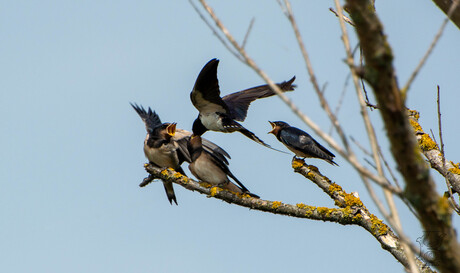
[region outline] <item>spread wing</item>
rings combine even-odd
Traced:
[[[159,117],[153,110],[153,113],[150,107],[149,107],[147,112],[143,107],[136,104],[130,103],[130,104],[139,115],[145,124],[147,132],[152,133],[155,128],[160,126],[162,125],[161,121]]]
[[[218,112],[223,113],[227,113],[228,111],[227,105],[224,102],[220,96],[220,93],[217,76],[217,69],[219,60],[215,59],[212,59],[204,66],[198,76],[192,91],[190,95],[193,105],[197,108],[199,112],[204,114],[209,113]]]
[[[183,155],[186,162],[192,162],[190,153],[187,148],[187,144],[192,134],[191,132],[181,129],[176,129],[176,133],[173,139],[177,143],[179,152]],[[202,145],[204,150],[220,161],[226,164],[230,164],[226,158],[231,159],[230,155],[226,151],[216,144],[206,139],[202,138]]]
[[[280,134],[280,138],[283,143],[295,149],[303,152],[314,157],[328,159],[332,160],[332,158],[336,156],[333,154],[315,140],[307,133],[297,128],[293,127],[289,127],[282,130]]]
[[[268,85],[261,85],[251,88],[230,94],[223,97],[222,99],[227,106],[229,110],[230,116],[234,119],[238,121],[244,121],[247,115],[248,108],[251,103],[252,102],[257,99],[264,98],[272,96],[276,94]],[[277,84],[280,89],[285,92],[288,91],[293,91],[296,86],[291,84],[295,81],[295,76],[291,79]]]

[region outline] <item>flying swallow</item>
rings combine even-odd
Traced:
[[[155,165],[161,168],[165,168],[169,167],[184,175],[185,173],[181,166],[184,161],[191,162],[191,157],[187,148],[187,144],[192,133],[182,129],[176,128],[176,123],[162,123],[158,115],[149,108],[147,112],[143,107],[136,104],[130,104],[139,115],[145,124],[147,133],[144,143],[144,154],[151,164]],[[215,144],[203,138],[203,149],[214,156],[219,160],[228,164],[227,158],[231,159],[227,152]],[[172,182],[163,181],[164,186],[168,200],[172,204],[173,200],[177,206],[177,201]]]
[[[303,158],[317,158],[322,159],[333,165],[339,165],[333,161],[335,155],[329,151],[315,140],[307,133],[295,127],[293,127],[286,123],[287,122],[277,121],[273,122],[269,121],[270,125],[272,126],[272,130],[267,133],[272,133],[282,143],[291,151],[297,156]]]
[[[225,189],[238,193],[246,193],[254,197],[259,198],[257,195],[250,193],[248,189],[234,176],[225,163],[217,158],[212,154],[203,149],[201,136],[196,135],[192,135],[189,141],[188,146],[189,151],[193,161],[189,164],[189,168],[193,175],[200,180]],[[229,177],[240,186],[239,187],[230,181]]]
[[[198,76],[190,96],[193,104],[199,112],[198,118],[194,121],[192,130],[194,135],[200,136],[208,130],[229,133],[237,131],[256,142],[270,148],[270,145],[266,144],[253,133],[242,126],[238,121],[244,121],[247,115],[248,108],[251,102],[257,99],[269,97],[276,94],[268,85],[263,85],[251,88],[221,97],[217,76],[218,59],[212,59],[204,66]],[[293,91],[295,86],[291,84],[295,81],[295,76],[291,80],[277,84],[282,91]]]

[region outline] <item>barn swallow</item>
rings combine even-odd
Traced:
[[[191,162],[191,157],[187,148],[187,144],[192,133],[182,129],[176,128],[176,123],[162,123],[158,115],[149,108],[147,112],[143,107],[136,104],[130,104],[145,123],[147,134],[144,143],[144,154],[151,164],[155,165],[161,168],[171,167],[176,171],[184,175],[185,173],[181,166],[184,161]],[[228,164],[227,158],[231,159],[227,152],[215,144],[205,139],[203,141],[203,149],[214,156],[219,160]],[[163,181],[167,197],[170,203],[173,201],[177,204],[177,202],[172,182]]]
[[[217,158],[212,154],[205,151],[202,146],[202,137],[197,135],[192,135],[189,141],[188,146],[189,151],[193,161],[189,164],[189,168],[193,175],[200,180],[225,189],[238,193],[246,193],[253,197],[260,198],[257,195],[250,193],[248,189],[234,176],[225,163]],[[229,177],[239,185],[239,187],[230,181]]]
[[[253,133],[242,126],[238,121],[244,121],[247,115],[248,108],[251,102],[257,99],[269,97],[276,94],[268,85],[263,85],[251,88],[221,97],[217,77],[217,69],[219,60],[213,58],[204,66],[198,76],[190,96],[193,104],[199,112],[198,118],[194,121],[192,130],[194,135],[201,135],[209,130],[230,133],[237,131],[256,142],[267,147],[271,148],[270,145],[266,144]],[[296,86],[291,84],[295,81],[295,75],[291,80],[277,84],[282,91],[292,91]]]
[[[272,126],[272,130],[267,133],[272,133],[282,143],[291,151],[295,153],[295,155],[304,158],[317,158],[322,159],[333,165],[339,165],[333,161],[335,155],[329,151],[315,140],[307,133],[282,121],[277,121],[273,122],[269,121],[270,125]]]

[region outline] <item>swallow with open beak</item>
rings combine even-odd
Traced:
[[[328,150],[320,144],[307,133],[295,127],[293,127],[286,123],[287,122],[277,121],[273,122],[269,121],[270,125],[272,126],[272,130],[268,133],[275,135],[278,140],[283,144],[291,151],[297,156],[303,158],[317,158],[322,159],[333,165],[339,165],[333,161],[335,155]]]
[[[269,97],[276,94],[268,85],[263,85],[251,88],[221,97],[217,76],[218,59],[212,59],[204,66],[198,76],[190,96],[193,104],[199,112],[198,118],[194,121],[192,130],[194,135],[200,136],[208,130],[230,133],[237,131],[256,142],[267,147],[271,148],[270,145],[266,144],[253,133],[242,126],[238,121],[244,121],[247,115],[248,108],[251,102],[257,99]],[[295,86],[291,84],[295,81],[295,76],[292,79],[286,82],[279,83],[278,85],[282,91],[293,91]]]
[[[192,133],[182,129],[176,128],[176,123],[162,123],[158,115],[149,108],[147,112],[143,107],[136,104],[130,104],[145,123],[147,134],[144,143],[144,154],[151,164],[155,165],[161,168],[172,168],[176,171],[184,175],[185,173],[181,166],[184,161],[191,162],[191,157],[188,151],[187,144]],[[230,158],[227,152],[215,144],[205,139],[203,141],[203,149],[214,156],[219,160],[228,164],[227,158]],[[173,200],[177,206],[177,201],[172,183],[167,181],[163,181],[164,186],[168,200],[172,204]],[[140,186],[146,186],[142,182]]]
[[[192,162],[189,164],[189,168],[193,175],[200,180],[225,189],[238,193],[246,193],[253,197],[259,198],[257,195],[250,193],[248,189],[234,176],[225,163],[217,158],[212,154],[207,152],[203,149],[201,136],[196,135],[192,135],[189,141],[188,146],[189,152],[192,158]],[[240,186],[239,187],[230,181],[229,177]]]

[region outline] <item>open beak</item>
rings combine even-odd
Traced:
[[[174,136],[176,131],[176,123],[174,123],[170,124],[167,128],[167,132],[170,136]]]
[[[268,121],[272,127],[272,130],[268,132],[268,134],[272,133],[273,135],[276,127],[275,123],[274,123],[270,121]]]

